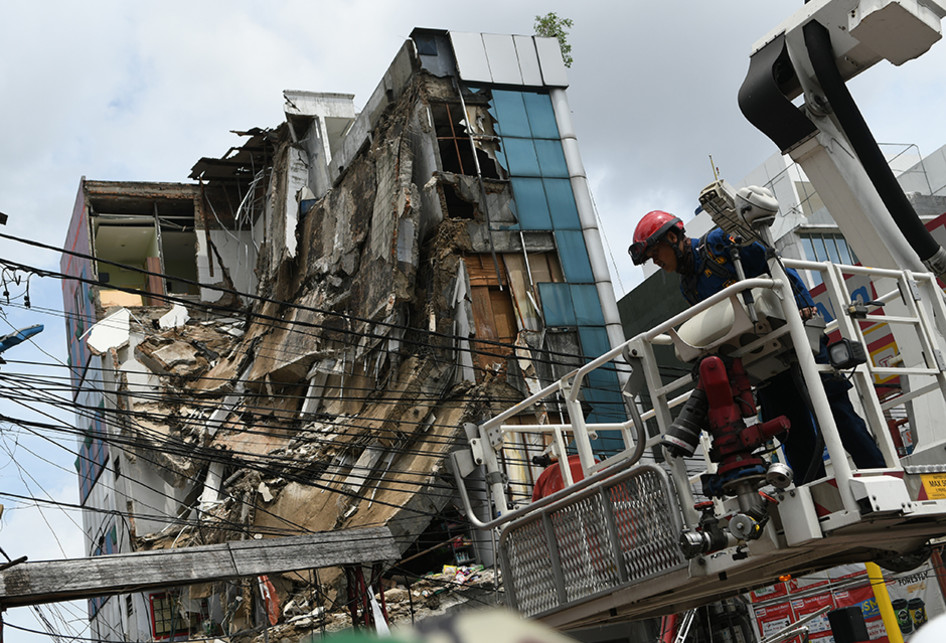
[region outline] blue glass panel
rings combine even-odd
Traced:
[[[627,420],[615,373],[609,373],[611,379],[606,388],[583,389],[583,396],[586,402],[592,407],[592,411],[586,420],[590,423],[595,422],[622,422]]]
[[[504,137],[503,142],[507,164],[507,170],[511,176],[533,176],[537,177],[541,175],[534,145],[532,139],[512,138]]]
[[[815,250],[815,261],[828,261],[828,252],[824,246],[824,240],[820,237],[811,237],[811,244]]]
[[[801,240],[805,255],[805,258],[811,261],[817,261],[816,255],[814,249],[811,239],[809,237],[802,235]]]
[[[599,395],[599,399],[610,399],[609,396],[618,390],[616,372],[611,365],[607,365],[589,373],[586,379],[589,388],[595,391]]]
[[[805,255],[805,258],[811,261],[817,261],[817,256],[811,238],[802,234],[801,240]],[[822,282],[822,277],[820,272],[816,271],[809,271],[808,273],[812,280],[814,286],[820,285]]]
[[[610,350],[610,345],[605,328],[601,327],[595,327],[581,326],[579,329],[579,336],[583,354],[590,359],[592,359]]]
[[[545,177],[561,177],[566,178],[569,176],[561,143],[559,140],[536,139],[534,142],[539,166],[541,170],[541,175]]]
[[[573,193],[569,179],[547,178],[543,181],[554,228],[559,230],[568,229],[580,229],[580,222]]]
[[[587,418],[589,422],[620,422],[626,420],[626,416],[616,373],[610,365],[589,372],[582,390],[584,398],[592,407],[592,411]],[[610,350],[606,329],[600,326],[595,327],[579,326],[579,335],[584,355],[589,358],[594,358]],[[616,448],[611,440],[607,440],[599,446],[610,449]]]
[[[531,92],[523,92],[522,95],[533,138],[559,139],[560,137],[550,98],[547,94],[539,94]]]
[[[824,241],[828,255],[832,263],[840,263],[840,256],[838,252],[837,247],[835,243],[835,238],[832,236],[825,236]]]
[[[537,283],[546,326],[552,327],[561,326],[576,326],[575,312],[570,295],[569,284],[563,283]]]
[[[573,283],[590,283],[594,281],[589,259],[581,230],[557,230],[555,234],[561,263],[566,280]]]
[[[497,120],[496,131],[502,136],[531,137],[531,132],[521,92],[498,90],[493,89],[492,94],[492,103],[495,110],[494,116]]]
[[[597,439],[591,441],[591,448],[597,459],[602,460],[617,454],[625,448],[621,434],[617,431],[599,431]],[[622,421],[611,417],[604,417],[596,411],[592,411],[586,419],[587,423],[596,423]]]
[[[836,238],[836,242],[839,250],[842,263],[849,264],[853,264],[851,255],[849,251],[849,247],[845,239],[841,238]]]
[[[516,212],[518,217],[520,228],[526,230],[547,230],[552,229],[552,225],[541,179],[533,178],[512,178],[510,182],[512,186]]]
[[[577,323],[581,326],[587,325],[592,326],[598,325],[603,326],[605,322],[603,316],[596,286],[593,284],[571,284],[571,294],[576,316]]]

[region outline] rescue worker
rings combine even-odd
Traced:
[[[737,282],[736,270],[729,252],[734,243],[721,228],[715,228],[699,239],[687,238],[682,220],[670,213],[656,210],[646,214],[637,225],[629,252],[635,266],[651,260],[664,271],[679,273],[682,296],[692,305]],[[788,462],[795,474],[796,484],[802,484],[824,476],[825,472],[814,418],[811,413],[800,377],[790,369],[775,376],[758,388],[757,393],[763,419],[768,420],[783,415],[788,418],[791,428],[783,442]],[[853,386],[845,379],[822,374],[825,391],[842,441],[858,468],[878,468],[886,466],[883,457],[862,419],[855,411],[847,392]],[[766,250],[759,242],[738,248],[746,279],[767,274]],[[813,299],[795,270],[786,269],[802,320],[806,320],[818,314]],[[817,363],[827,363],[826,336],[823,336]]]

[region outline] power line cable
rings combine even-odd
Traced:
[[[262,303],[339,318],[349,322],[355,322],[399,330],[419,332],[427,336],[441,339],[465,341],[508,349],[517,349],[517,344],[482,338],[472,338],[434,331],[427,329],[371,319],[349,314],[274,299],[212,284],[205,284],[192,280],[172,276],[121,263],[11,235],[0,232],[0,237],[20,243],[73,256],[98,263],[102,263],[148,276],[177,280],[190,285],[250,299]],[[1,260],[4,264],[46,276],[72,279],[92,285],[101,285],[100,283],[81,277],[18,264],[7,260]],[[115,286],[112,288],[126,292],[158,297],[170,302],[194,305],[192,301],[166,294],[162,295],[137,289]],[[352,333],[360,337],[369,337],[379,339],[387,339],[386,335],[359,333],[321,324],[304,323],[296,319],[293,323],[337,333],[341,332]],[[210,311],[225,311],[232,314],[232,309],[206,302],[201,302],[200,306]],[[275,322],[285,322],[279,318],[259,313],[251,313],[253,316]],[[574,358],[574,354],[544,351],[552,354]],[[585,359],[592,359],[597,356],[581,355]],[[483,352],[469,348],[472,353]],[[503,355],[487,354],[499,357]]]

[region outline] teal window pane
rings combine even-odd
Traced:
[[[504,149],[509,174],[513,176],[541,176],[540,169],[534,145],[532,139],[512,138],[504,137],[502,142]]]
[[[547,327],[566,326],[576,326],[575,313],[570,294],[569,284],[563,283],[539,283],[538,286],[545,323]]]
[[[532,136],[521,92],[498,90],[493,89],[492,94],[492,104],[495,111],[494,116],[497,121],[496,128],[498,135],[528,138]]]
[[[617,423],[626,421],[627,417],[623,406],[623,402],[619,393],[609,394],[606,400],[597,400],[592,405],[592,411],[586,419],[587,424],[602,423]],[[607,452],[612,455],[624,449],[623,440],[619,432],[605,431],[599,431],[598,436],[604,441],[597,443],[592,440],[592,448],[595,453]],[[606,436],[614,436],[609,440],[605,440]]]
[[[569,176],[561,143],[559,140],[536,139],[534,142],[535,146],[535,152],[538,158],[538,163],[542,177],[562,177],[566,178]]]
[[[590,325],[597,325],[604,326],[605,323],[596,286],[593,284],[571,284],[571,294],[576,316],[576,320],[579,326]]]
[[[610,350],[610,345],[605,328],[601,326],[590,327],[586,326],[581,326],[578,330],[583,354],[589,359],[593,359]],[[611,371],[602,371],[598,369],[602,373],[607,373]],[[602,375],[595,375],[596,378]],[[617,381],[615,376],[615,382]]]
[[[616,372],[609,364],[589,373],[582,388],[583,399],[593,408],[587,419],[588,423],[597,422],[621,422],[627,420],[624,408]],[[583,354],[589,359],[593,359],[610,350],[610,343],[605,329],[601,326],[589,327],[580,325],[578,329]],[[598,448],[614,449],[616,445],[601,443]]]
[[[551,102],[549,95],[527,92],[522,94],[533,138],[559,139],[560,137]]]
[[[599,460],[615,455],[625,449],[621,434],[617,431],[597,431],[598,438],[591,441],[591,447],[593,452]],[[604,416],[593,410],[586,419],[588,424],[623,421],[627,418],[616,419],[612,417]]]
[[[577,230],[581,227],[570,179],[548,178],[543,180],[553,227],[558,230],[573,229]]]
[[[555,235],[558,247],[559,257],[566,280],[572,283],[592,283],[594,280],[583,236],[581,230],[556,230]]]
[[[526,230],[547,230],[552,229],[552,224],[541,179],[535,178],[511,178],[511,182],[520,228]]]

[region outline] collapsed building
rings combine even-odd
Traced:
[[[490,542],[469,531],[457,512],[443,457],[465,438],[465,427],[497,413],[624,340],[564,91],[568,81],[555,39],[415,29],[360,114],[351,95],[285,91],[285,121],[277,127],[239,132],[242,142],[219,158],[201,158],[185,183],[137,183],[81,180],[62,262],[64,293],[74,394],[83,439],[77,464],[89,556],[387,524],[403,551],[402,560],[374,573],[405,582],[408,564],[445,543],[451,555],[436,562],[493,564]],[[346,609],[345,571],[321,570],[93,599],[88,603],[93,637],[137,640],[260,633],[264,627],[285,627],[279,637],[296,639],[325,624],[328,612]],[[582,402],[590,422],[625,419],[618,375],[603,373]],[[554,421],[563,411],[547,406],[535,408],[535,422]],[[513,502],[527,502],[529,489],[509,489]],[[535,464],[509,461],[533,480]],[[607,451],[610,439],[602,434],[595,445]],[[545,444],[529,445],[537,456]]]

